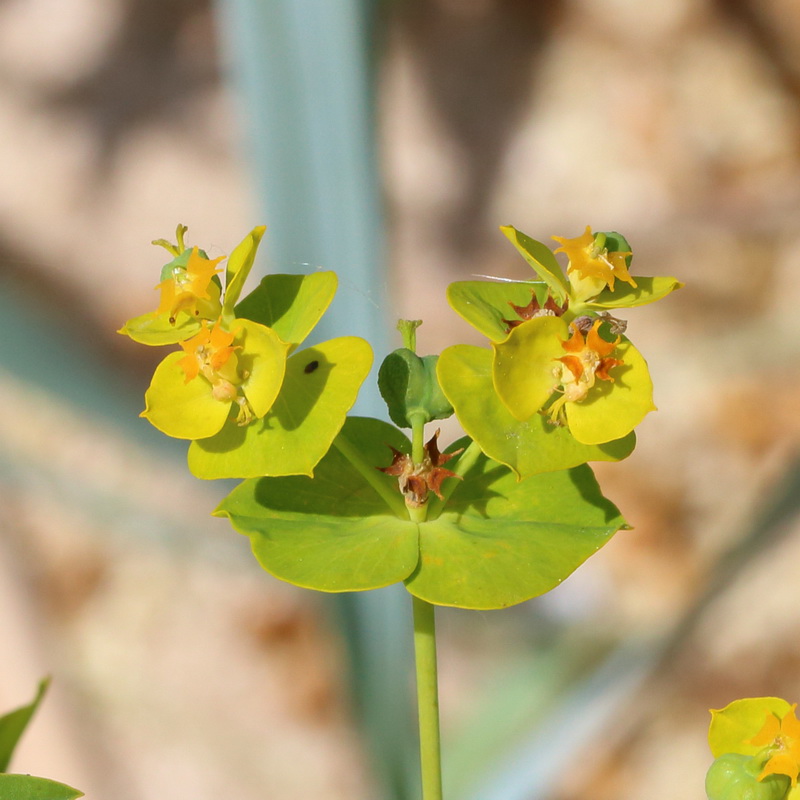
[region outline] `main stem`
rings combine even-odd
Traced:
[[[435,624],[435,606],[413,595],[414,640],[420,743],[420,753],[422,800],[442,800],[441,753],[440,741],[438,684]],[[423,414],[412,414],[409,420],[412,431],[412,460],[415,465],[421,465],[425,457],[424,440],[424,428],[427,417]],[[397,325],[403,334],[406,348],[415,351],[415,331],[420,321],[402,321]],[[412,522],[424,523],[427,515],[427,503],[417,507],[409,506],[408,513]]]
[[[442,800],[441,758],[440,747],[438,687],[435,629],[435,606],[412,595],[413,606],[414,636],[418,704],[422,790],[422,800]]]

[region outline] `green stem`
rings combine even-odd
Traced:
[[[341,433],[332,443],[337,449],[353,466],[364,478],[367,482],[385,501],[391,510],[401,519],[406,519],[408,515],[407,509],[402,497],[395,489],[391,488],[383,481],[375,468],[366,463],[359,452]]]
[[[435,626],[435,607],[423,600],[412,596],[413,605],[414,635],[420,742],[420,757],[423,800],[442,800],[441,757],[439,723],[439,710]]]
[[[422,320],[399,320],[397,324],[397,328],[400,333],[403,340],[404,347],[412,352],[416,353],[416,329],[422,324]]]
[[[427,415],[419,413],[410,415],[409,421],[411,422],[412,438],[412,447],[411,456],[415,465],[420,465],[423,461],[425,456],[424,445],[424,427]]]

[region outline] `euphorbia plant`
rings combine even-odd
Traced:
[[[378,374],[391,422],[347,415],[372,364],[367,342],[351,336],[297,349],[324,312],[337,286],[333,273],[267,276],[249,296],[239,299],[264,229],[257,228],[231,253],[225,273],[201,250],[184,246],[185,227],[179,225],[176,244],[159,241],[174,258],[162,268],[158,308],[128,322],[120,331],[147,345],[180,345],[157,366],[142,415],[168,435],[191,440],[188,467],[200,478],[245,478],[214,511],[250,538],[253,553],[267,572],[296,585],[328,592],[363,591],[402,581],[412,598],[419,706],[423,795],[426,800],[441,798],[434,605],[498,610],[552,590],[626,524],[616,507],[603,496],[587,461],[619,461],[634,450],[634,428],[654,406],[647,364],[625,335],[621,309],[656,301],[680,286],[676,279],[631,277],[629,244],[617,233],[586,233],[574,239],[557,238],[568,260],[565,274],[552,250],[510,227],[502,229],[536,272],[533,281],[453,283],[447,295],[453,308],[489,339],[489,348],[455,344],[438,356],[417,356],[414,320],[399,323],[404,346],[386,357]],[[435,422],[455,414],[467,435],[441,449]]]

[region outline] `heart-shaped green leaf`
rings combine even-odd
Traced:
[[[486,281],[459,281],[449,285],[447,289],[447,298],[451,306],[462,318],[492,341],[499,342],[506,338],[511,328],[508,321],[519,321],[519,316],[511,306],[527,307],[534,295],[542,306],[547,298],[547,285],[541,282],[504,282],[498,283]]]
[[[757,746],[748,742],[759,733],[764,725],[767,714],[771,713],[780,719],[788,713],[791,707],[787,701],[776,697],[759,697],[735,700],[722,709],[712,709],[708,736],[710,749],[715,758],[727,753],[737,753],[745,755],[754,755],[762,749],[763,745]]]
[[[223,319],[231,320],[234,315],[234,308],[240,296],[247,278],[252,268],[260,242],[266,229],[265,226],[258,226],[252,230],[234,250],[229,256],[226,271],[226,286],[222,312]]]
[[[602,495],[590,467],[583,465],[569,470],[539,474],[518,482],[511,471],[482,455],[454,491],[439,517],[420,525],[420,561],[415,573],[405,582],[409,592],[434,604],[479,609],[504,608],[552,590],[609,540],[625,523],[617,508]]]
[[[520,477],[551,471],[567,469],[589,461],[617,461],[627,457],[635,447],[635,434],[631,433],[624,438],[599,445],[585,445],[576,440],[567,427],[553,425],[541,414],[533,414],[528,420],[521,422],[514,418],[496,394],[492,380],[492,354],[489,350],[468,345],[457,345],[445,349],[439,358],[438,375],[443,391],[453,405],[458,419],[467,434],[476,441],[487,456],[508,466]]]
[[[500,229],[506,236],[543,281],[547,284],[554,299],[561,305],[568,293],[568,285],[566,277],[553,252],[544,244],[535,240],[511,226],[501,226]]]
[[[552,394],[557,382],[553,372],[558,357],[564,355],[562,344],[569,336],[567,324],[561,317],[539,317],[528,321],[513,329],[506,340],[494,345],[493,374],[494,386],[500,399],[514,417],[521,421],[527,420],[545,404]]]
[[[295,347],[304,340],[330,305],[337,288],[337,277],[334,272],[326,271],[307,275],[277,274],[264,277],[257,288],[236,306],[236,316],[250,319],[272,328],[286,342]]]
[[[82,792],[61,783],[47,779],[29,775],[9,774],[0,774],[0,796],[5,800],[72,800],[85,796]]]
[[[672,277],[649,277],[633,276],[637,285],[635,288],[629,284],[621,281],[616,282],[614,292],[606,288],[595,298],[586,304],[586,308],[597,309],[614,309],[635,307],[654,302],[683,287],[683,283]]]
[[[351,418],[340,435],[363,460],[362,470],[357,469],[334,445],[318,465],[313,479],[303,476],[249,480],[242,483],[221,504],[213,514],[228,517],[236,530],[250,537],[253,552],[264,569],[281,579],[302,587],[332,592],[374,589],[401,581],[415,569],[418,557],[418,526],[414,523],[397,517],[385,499],[373,488],[377,483],[382,493],[400,499],[396,480],[378,471],[375,467],[389,464],[392,454],[387,444],[408,452],[408,441],[398,430],[378,420]],[[400,512],[404,513],[404,505],[399,501]]]
[[[315,472],[315,477],[266,478],[244,482],[227,497],[214,514],[229,517],[234,527],[249,536],[256,556],[267,572],[297,585],[325,591],[354,591],[382,586],[406,578],[408,591],[430,602],[467,608],[502,608],[551,590],[625,525],[616,508],[602,496],[590,469],[585,465],[571,470],[534,476],[519,483],[509,469],[480,455],[433,520],[417,524],[397,514],[397,482],[374,469],[392,460],[386,444],[407,453],[410,445],[398,430],[378,420],[351,418]],[[343,455],[358,453],[352,461]]]
[[[288,359],[280,393],[266,416],[241,428],[230,420],[216,436],[193,442],[189,449],[188,461],[191,472],[199,478],[240,478],[288,475],[312,475],[316,464],[325,453],[343,425],[346,415],[355,402],[359,389],[371,368],[372,352],[368,344],[358,337],[341,337],[298,352]]]
[[[653,387],[646,362],[637,349],[623,337],[613,354],[624,363],[612,369],[613,382],[598,380],[585,399],[579,402],[567,402],[564,407],[570,431],[577,440],[586,444],[600,444],[621,438],[631,432],[650,411],[656,410],[653,400]]]
[[[39,705],[49,685],[49,679],[44,679],[39,684],[36,695],[30,703],[0,717],[0,774],[7,770],[13,751]]]

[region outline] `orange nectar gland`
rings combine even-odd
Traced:
[[[202,257],[198,252],[198,248],[194,246],[185,267],[174,266],[170,277],[158,284],[156,288],[161,290],[161,298],[156,314],[169,313],[169,320],[174,326],[178,312],[185,311],[194,316],[200,316],[204,304],[209,310],[213,305],[209,289],[213,276],[223,270],[214,269],[224,256],[211,260]]]
[[[631,255],[631,251],[609,252],[605,246],[606,240],[605,234],[593,235],[588,225],[583,236],[570,239],[556,236],[551,237],[562,245],[553,252],[564,252],[569,260],[567,271],[574,283],[571,273],[576,273],[578,281],[591,280],[607,286],[614,292],[615,279],[618,279],[636,288],[637,284],[628,272],[626,258]]]
[[[555,359],[561,363],[552,370],[557,382],[555,389],[563,394],[552,405],[549,410],[551,420],[555,422],[561,410],[566,402],[580,402],[585,398],[594,385],[597,379],[614,382],[608,371],[615,366],[623,364],[622,360],[609,357],[619,343],[619,336],[612,342],[608,342],[600,337],[598,329],[602,321],[596,320],[585,337],[575,323],[569,323],[572,334],[570,339],[562,343],[562,347],[569,354]]]
[[[235,351],[242,348],[232,344],[235,335],[222,329],[218,319],[212,329],[208,329],[204,319],[200,332],[190,339],[180,343],[186,355],[176,363],[184,370],[186,384],[202,375],[211,385],[212,396],[221,402],[236,402],[240,407],[238,423],[245,424],[252,418],[252,412],[248,413],[248,405],[245,398],[239,396],[239,385],[246,376],[241,376],[238,371],[238,361]]]

